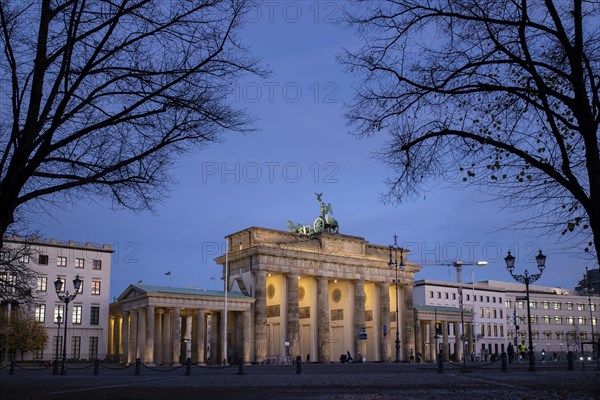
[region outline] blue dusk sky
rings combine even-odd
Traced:
[[[231,100],[256,118],[254,134],[225,133],[223,142],[178,160],[173,173],[177,183],[169,198],[157,206],[155,214],[111,210],[108,203],[89,204],[81,203],[54,210],[52,217],[39,220],[39,228],[45,237],[81,242],[110,243],[114,248],[111,284],[111,298],[118,296],[130,283],[136,283],[217,289],[222,289],[221,270],[213,260],[225,250],[225,235],[253,226],[285,230],[288,220],[309,224],[318,216],[319,208],[314,192],[322,192],[324,201],[333,205],[334,217],[340,222],[340,233],[362,237],[374,244],[389,245],[398,234],[399,244],[412,250],[407,259],[417,264],[433,264],[437,261],[488,261],[486,268],[464,266],[463,280],[510,280],[503,258],[510,249],[517,258],[517,272],[536,271],[534,257],[540,247],[548,257],[546,270],[538,284],[571,289],[591,263],[556,237],[535,232],[501,229],[530,214],[516,215],[472,187],[453,188],[442,182],[435,183],[418,199],[398,205],[384,204],[380,197],[387,189],[383,181],[392,173],[372,155],[385,144],[385,133],[369,139],[356,139],[344,120],[344,104],[350,102],[360,79],[346,72],[336,60],[343,48],[355,48],[359,43],[354,33],[334,23],[347,3],[343,1],[308,1],[262,1],[250,14],[240,37],[274,74],[264,80],[253,78],[238,83]],[[456,281],[453,267],[426,265],[414,278]]]

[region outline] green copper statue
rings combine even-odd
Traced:
[[[329,216],[329,214],[333,214],[332,206],[323,202],[321,197],[323,193],[315,193],[320,206],[320,215],[317,217],[312,225],[296,224],[289,220],[287,225],[290,232],[310,235],[322,232],[335,233],[339,233],[339,224],[334,218]]]

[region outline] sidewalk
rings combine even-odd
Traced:
[[[511,364],[507,372],[501,372],[499,362],[482,368],[470,364],[469,372],[463,372],[460,365],[445,364],[444,372],[440,374],[434,364],[360,364],[302,365],[302,374],[297,374],[296,366],[245,366],[243,375],[239,375],[237,366],[225,368],[207,368],[193,367],[189,376],[185,376],[185,368],[142,368],[138,376],[134,375],[134,368],[101,370],[99,375],[93,375],[90,369],[69,369],[67,376],[53,376],[50,371],[15,370],[15,375],[9,375],[6,369],[0,370],[0,400],[33,399],[90,400],[101,399],[128,399],[163,400],[177,398],[265,400],[272,399],[375,399],[379,400],[396,399],[508,399],[600,399],[600,377],[593,368],[566,370],[566,365],[539,365],[535,372],[526,371],[528,366]]]

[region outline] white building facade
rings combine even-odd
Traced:
[[[108,243],[100,246],[89,243],[81,244],[73,241],[63,242],[53,239],[47,241],[39,240],[26,244],[18,239],[5,239],[4,253],[28,245],[27,254],[21,257],[21,262],[35,271],[34,294],[34,301],[31,307],[35,320],[46,328],[48,339],[45,349],[33,352],[12,354],[2,353],[2,361],[13,358],[27,360],[47,360],[54,359],[57,352],[62,355],[62,347],[65,321],[67,325],[67,343],[66,354],[68,360],[84,360],[105,359],[107,352],[109,303],[112,247]],[[54,283],[59,277],[63,282],[61,295],[74,293],[73,281],[77,275],[82,281],[81,288],[75,299],[69,303],[68,312],[65,319],[65,303],[59,300]],[[7,317],[18,307],[23,305],[7,303],[2,305],[3,316]],[[57,320],[60,314],[62,321],[59,332]]]
[[[556,352],[556,357],[564,357],[567,351],[592,353],[592,332],[597,339],[600,333],[598,323],[600,316],[600,297],[578,295],[573,291],[560,288],[537,286],[531,285],[530,292],[532,335],[534,349],[538,358],[544,349],[549,360]],[[525,288],[523,284],[496,281],[479,282],[462,284],[464,310],[473,314],[473,324],[464,331],[473,333],[474,350],[478,357],[506,351],[508,343],[528,342],[527,307],[525,299]],[[414,303],[430,306],[459,307],[459,283],[421,280],[415,282],[413,293]],[[448,339],[453,343],[456,338],[452,336]]]

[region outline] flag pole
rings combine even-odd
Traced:
[[[229,260],[228,258],[229,248],[228,244],[230,239],[226,239],[225,269],[224,284],[225,289],[224,294],[224,312],[223,335],[223,355],[224,359],[223,361],[223,365],[227,365],[227,323],[228,317],[227,319],[228,306],[227,302],[228,298],[228,266]]]

